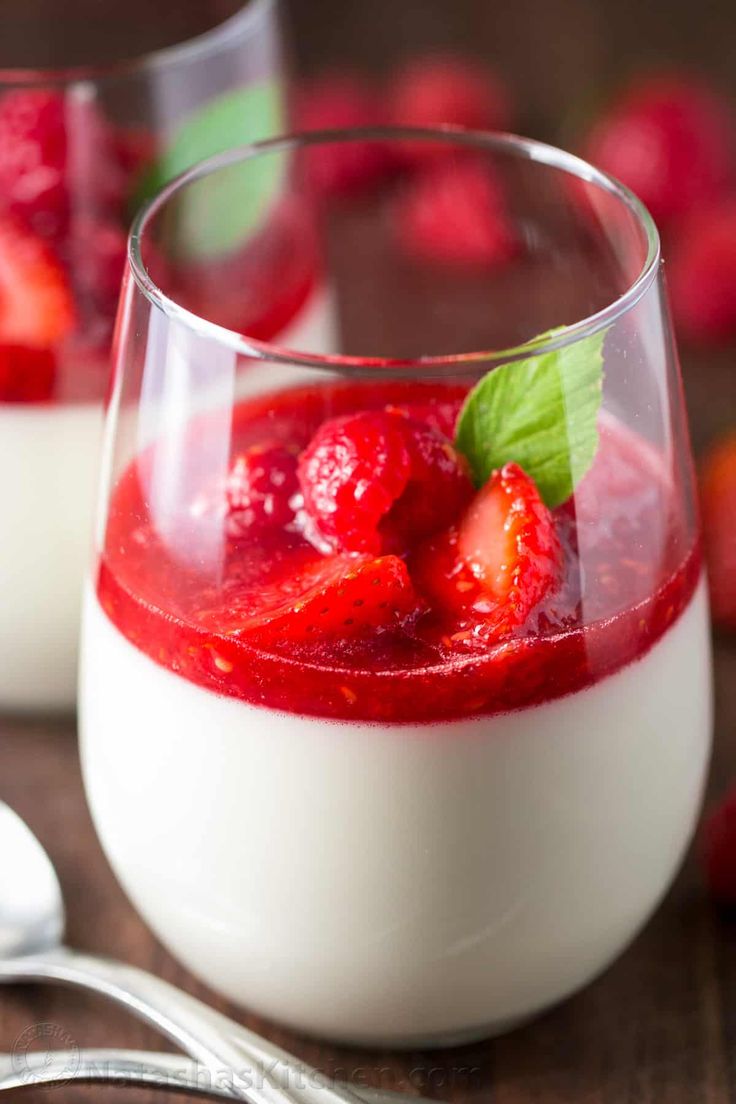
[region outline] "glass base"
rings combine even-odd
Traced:
[[[502,1020],[493,1023],[456,1032],[404,1037],[400,1038],[392,1037],[378,1038],[367,1041],[363,1038],[333,1040],[337,1045],[366,1050],[432,1050],[449,1049],[468,1045],[504,1035],[531,1022],[542,1010],[538,1013],[527,1013],[523,1015]]]

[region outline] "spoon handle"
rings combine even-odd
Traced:
[[[347,1086],[337,1086],[331,1079],[304,1065],[292,1055],[181,990],[146,971],[106,957],[85,954],[62,946],[38,954],[0,961],[0,981],[53,981],[93,991],[123,1006],[134,1015],[150,1024],[178,1045],[183,1051],[210,1071],[218,1083],[230,1080],[233,1095],[247,1099],[253,1104],[359,1104],[361,1099]]]
[[[69,1051],[60,1050],[51,1052],[30,1052],[24,1055],[22,1063],[14,1063],[6,1057],[0,1058],[0,1092],[80,1082],[100,1084],[111,1083],[123,1086],[143,1086],[193,1096],[204,1096],[230,1100],[237,1099],[236,1094],[225,1085],[216,1083],[209,1072],[189,1058],[177,1055],[117,1050],[93,1050]]]
[[[74,1081],[92,1083],[118,1083],[122,1085],[142,1085],[186,1094],[208,1096],[231,1100],[236,1097],[228,1085],[213,1083],[210,1073],[199,1064],[182,1055],[118,1049],[83,1049],[78,1051],[30,1052],[24,1055],[22,1067],[0,1055],[0,1091],[42,1085],[62,1084]],[[365,1104],[408,1104],[431,1104],[419,1097],[410,1098],[401,1093],[360,1086],[354,1090]]]

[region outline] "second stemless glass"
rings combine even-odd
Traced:
[[[81,732],[85,782],[99,836],[124,888],[159,937],[195,973],[239,1003],[303,1031],[363,1044],[438,1045],[499,1031],[573,992],[608,964],[643,924],[672,879],[696,821],[710,741],[710,676],[707,617],[686,424],[653,224],[634,196],[589,166],[552,148],[516,138],[403,131],[282,140],[235,152],[201,166],[160,195],[135,227],[119,322],[119,344],[108,416],[103,501],[84,624]],[[238,303],[269,286],[266,258],[274,241],[294,256],[319,256],[333,316],[300,349],[266,342],[231,322]],[[345,156],[373,168],[354,194],[321,197],[316,219],[308,199],[310,161]],[[232,238],[200,253],[214,215],[230,214]]]
[[[138,203],[190,165],[237,142],[265,137],[282,129],[278,34],[273,0],[226,0],[213,7],[209,21],[192,6],[167,4],[136,14],[126,5],[91,20],[89,3],[67,0],[57,37],[49,31],[59,20],[59,4],[51,0],[24,7],[20,0],[10,0],[4,13],[0,66],[0,104],[0,479],[5,535],[0,552],[0,653],[0,710],[72,709],[75,701],[80,597],[90,538],[103,403],[108,386],[110,342],[125,261],[128,223]],[[156,47],[142,56],[119,59],[135,25],[138,51],[148,39]],[[45,68],[21,69],[40,60]]]

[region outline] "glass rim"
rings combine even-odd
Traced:
[[[128,268],[138,288],[153,307],[196,334],[251,359],[343,374],[372,368],[401,369],[410,374],[477,373],[479,365],[503,363],[532,354],[540,355],[566,347],[611,325],[638,302],[656,279],[661,258],[661,245],[658,230],[647,208],[627,186],[583,159],[547,143],[503,132],[474,131],[452,126],[432,128],[400,126],[375,126],[289,134],[236,147],[203,161],[173,179],[136,212],[128,239]],[[369,140],[423,140],[513,153],[517,157],[553,168],[616,197],[636,220],[646,239],[646,256],[638,274],[620,295],[593,314],[556,329],[553,336],[543,334],[511,347],[446,354],[396,358],[347,354],[320,354],[281,346],[276,342],[258,340],[222,326],[188,310],[166,294],[151,277],[142,259],[141,242],[152,219],[184,188],[216,172],[265,154],[282,153],[318,144]]]
[[[172,67],[203,58],[229,40],[232,35],[242,32],[249,22],[258,18],[262,9],[274,8],[276,0],[242,0],[241,7],[225,19],[197,35],[147,52],[108,63],[41,67],[0,67],[0,90],[16,86],[41,85],[62,86],[91,81],[98,84],[110,79]]]

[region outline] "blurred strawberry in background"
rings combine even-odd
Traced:
[[[684,73],[670,71],[638,75],[622,88],[583,137],[581,148],[587,159],[623,182],[645,203],[662,233],[669,274],[674,320],[680,337],[687,342],[712,345],[725,343],[736,336],[736,117],[729,101],[703,80]]]
[[[510,92],[502,81],[488,66],[457,55],[443,53],[414,56],[380,86],[357,73],[338,71],[326,73],[297,89],[293,111],[294,130],[309,131],[392,124],[432,128],[447,124],[477,130],[509,129],[513,116]],[[333,149],[305,155],[306,176],[314,191],[320,195],[334,197],[355,195],[399,168],[431,167],[446,151],[442,143],[396,145],[396,157],[391,157],[386,146],[364,144],[336,143]]]
[[[635,79],[623,89],[593,126],[585,143],[585,153],[589,160],[626,184],[645,204],[662,229],[674,219],[721,198],[733,180],[733,120],[728,103],[700,81],[677,73],[661,73]]]
[[[706,554],[709,574],[713,620],[724,627],[736,629],[736,429],[716,442],[704,459],[701,474],[701,501]]]
[[[486,66],[461,56],[437,54],[412,59],[395,76],[388,89],[388,113],[391,124],[421,127],[434,127],[447,124],[474,130],[506,130],[510,128],[513,116],[510,92],[498,76]],[[447,147],[439,143],[422,146],[413,143],[406,146],[406,157],[422,162],[441,156]]]
[[[302,132],[375,126],[386,122],[385,108],[381,97],[368,82],[353,74],[335,72],[318,78],[302,87],[294,105],[294,129]],[[350,196],[380,180],[391,167],[385,144],[362,142],[337,142],[331,147],[322,146],[317,150],[305,149],[303,159],[304,170],[307,181],[314,192],[324,197]]]
[[[680,336],[690,343],[713,345],[725,343],[736,334],[736,194],[693,212],[683,219],[672,235],[668,251],[668,279],[673,310]]]
[[[416,177],[399,196],[393,212],[397,236],[408,255],[420,260],[475,267],[496,267],[512,259],[519,252],[519,244],[513,223],[508,212],[501,182],[492,174],[490,165],[471,160],[458,164],[440,162]]]

